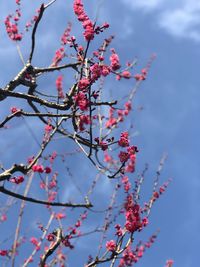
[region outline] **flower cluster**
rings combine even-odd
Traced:
[[[135,171],[136,156],[136,152],[138,152],[138,150],[136,146],[129,146],[127,149],[127,151],[120,151],[120,153],[118,155],[119,158],[121,163],[123,163],[128,162],[126,166],[125,167],[125,172],[129,172],[131,173]]]
[[[16,15],[8,15],[5,20],[4,23],[5,23],[6,31],[10,39],[14,41],[21,41],[22,37],[22,35],[23,34],[19,33],[18,24],[18,22],[21,16],[20,3],[21,5],[20,0],[16,0],[16,4],[18,5],[18,9],[16,9],[15,14]],[[11,22],[11,20],[12,18],[14,22]]]
[[[104,152],[106,150],[108,149],[108,143],[99,139],[99,137],[97,137],[94,139]]]
[[[118,142],[118,145],[122,147],[128,147],[129,146],[128,133],[129,132],[122,132],[120,138]]]
[[[37,164],[33,165],[32,168],[33,172],[43,173],[47,173],[47,174],[51,173],[52,169],[49,167],[48,166],[44,168],[43,165]]]
[[[131,182],[130,184],[128,176],[123,176],[122,179],[122,183],[124,187],[124,191],[127,192],[131,189]]]
[[[63,45],[67,45],[65,44],[70,43],[71,45],[71,41],[70,37],[69,39],[70,35],[72,24],[69,22],[62,36],[61,37],[61,44]]]
[[[74,96],[75,102],[78,106],[80,109],[80,110],[85,111],[88,109],[89,104],[89,100],[87,98],[86,94],[82,93],[84,92],[78,92],[80,93],[76,93],[78,94]]]
[[[132,77],[130,72],[127,70],[123,71],[122,72],[117,74],[116,76],[116,80],[120,81],[122,79],[120,78],[130,79]]]
[[[93,82],[100,78],[100,77],[102,73],[102,67],[97,63],[93,64],[90,68],[91,74],[91,79]]]
[[[44,172],[44,168],[43,165],[38,165],[36,164],[32,166],[32,171],[34,172],[43,173]]]
[[[24,179],[24,176],[15,176],[17,177],[13,177],[9,179],[9,181],[18,185],[19,184],[23,183]]]
[[[130,79],[131,77],[131,73],[128,71],[126,70],[122,72],[121,75],[122,77],[126,79]]]
[[[112,48],[111,50],[112,54],[110,57],[110,61],[111,63],[110,65],[112,70],[114,71],[118,70],[121,66],[119,60],[119,56],[116,54],[115,49]]]
[[[115,235],[119,237],[122,236],[123,232],[123,231],[120,225],[118,224],[116,224],[115,227],[116,231]]]
[[[57,156],[57,152],[56,151],[52,151],[54,152],[49,156],[49,160],[52,165]]]
[[[48,194],[48,202],[53,202],[55,199],[57,195],[57,192],[55,191],[49,191]],[[47,207],[49,207],[48,204]]]
[[[16,22],[14,23],[11,22],[11,20],[12,16],[10,15],[8,16],[7,16],[4,23],[5,23],[7,33],[11,40],[16,41],[21,41],[22,37],[22,34],[19,33],[18,26]],[[19,12],[18,14],[20,14]]]
[[[58,66],[58,62],[59,64],[65,56],[65,52],[63,47],[60,47],[55,53],[55,55],[52,61],[52,66],[54,66],[54,67]]]
[[[30,241],[35,247],[35,248],[37,251],[40,250],[40,245],[38,239],[34,237],[32,237],[31,236]]]
[[[78,88],[81,90],[86,90],[87,88],[90,84],[90,80],[87,78],[82,78],[78,83]]]
[[[105,76],[109,75],[111,70],[109,66],[105,65],[100,65],[97,63],[93,64],[90,68],[91,74],[91,81],[94,82],[100,78],[102,76],[107,77]]]
[[[51,242],[54,241],[55,237],[56,236],[52,233],[51,233],[47,235],[46,239]]]
[[[171,179],[169,179],[169,180],[165,182],[162,186],[160,186],[158,191],[153,191],[152,196],[150,202],[152,204],[146,203],[145,204],[144,210],[145,212],[149,210],[150,206],[164,193],[168,186],[171,181]]]
[[[114,109],[111,107],[109,110],[109,118],[107,122],[106,123],[106,128],[110,128],[116,125],[117,124],[117,120],[114,116]]]
[[[49,142],[50,135],[53,128],[51,124],[51,119],[48,120],[48,124],[46,124],[44,128],[44,132],[43,143],[45,143]]]
[[[138,151],[137,147],[133,146],[128,147],[127,149],[129,156],[129,161],[125,168],[125,172],[129,172],[131,173],[135,171],[136,156],[136,152],[138,152]]]
[[[128,161],[129,157],[129,156],[128,152],[120,151],[119,155],[118,156],[120,160],[121,163],[124,163]]]
[[[93,22],[90,20],[86,13],[85,13],[83,4],[81,0],[74,0],[74,4],[73,9],[74,7],[74,12],[77,16],[79,21],[81,21],[84,29],[85,30],[83,34],[85,38],[86,41],[90,41],[90,40],[94,39],[94,34],[95,34]]]
[[[141,81],[146,79],[147,74],[147,70],[145,67],[143,70],[142,68],[141,74],[138,74],[134,75],[134,77],[137,81]]]
[[[136,231],[141,231],[143,227],[147,226],[148,222],[148,220],[145,216],[142,220],[141,216],[142,210],[139,205],[140,204],[135,203],[133,199],[133,195],[131,194],[129,194],[126,199],[125,206],[125,216],[126,220],[125,225],[126,230],[132,233]]]
[[[127,197],[127,199],[125,205],[125,211],[126,209],[125,215],[126,219],[125,226],[126,230],[127,230],[132,233],[134,232],[142,229],[142,223],[140,214],[141,212],[140,206],[138,204],[134,203],[132,195],[129,194]]]
[[[52,131],[53,128],[51,124],[51,121],[48,121],[50,122],[46,125],[45,126],[45,133],[48,134]]]
[[[71,239],[76,235],[80,235],[80,231],[78,230],[82,224],[82,222],[87,218],[87,214],[85,211],[84,213],[80,215],[80,217],[76,222],[74,225],[74,226],[71,227],[67,230],[70,230],[70,233],[66,235],[64,239],[62,241],[63,245],[70,248],[71,249],[75,248],[74,247],[71,243]]]
[[[129,247],[124,251],[123,255],[122,259],[121,259],[119,264],[118,267],[132,266],[133,264],[137,262],[137,258],[133,251],[132,251],[130,247]]]
[[[63,76],[61,75],[59,75],[56,80],[56,86],[58,93],[58,97],[60,98],[64,98],[63,87]]]
[[[114,109],[111,107],[109,110],[109,117],[106,123],[106,128],[110,128],[115,126],[119,123],[117,122],[123,122],[124,118],[124,116],[128,116],[129,113],[132,108],[131,102],[129,101],[125,103],[124,108],[125,109],[121,109],[117,111],[117,113],[118,117],[116,118],[115,119],[114,113]]]
[[[88,125],[91,124],[90,116],[88,115],[81,115],[79,118],[79,129],[80,131],[84,131],[85,129],[84,125]]]
[[[98,63],[94,63],[90,68],[90,73],[91,77],[89,78],[83,78],[78,82],[78,86],[79,90],[83,91],[87,91],[88,87],[91,85],[102,76],[107,76],[110,72],[110,67],[105,65],[99,65]],[[93,97],[98,97],[98,93],[96,96],[94,94]]]
[[[119,264],[118,267],[123,267],[132,266],[133,264],[138,262],[138,261],[143,255],[146,249],[151,247],[155,240],[157,236],[156,235],[152,235],[149,239],[149,241],[148,241],[143,244],[140,241],[139,243],[133,251],[130,246],[125,250],[123,254]],[[165,267],[171,267],[170,265],[168,266],[168,265]]]
[[[107,250],[112,252],[116,250],[116,242],[113,240],[109,240],[111,241],[107,241],[106,244],[106,248]]]
[[[56,187],[57,185],[57,177],[58,173],[56,172],[48,182],[41,181],[40,184],[40,188],[43,189],[48,190],[46,189],[50,190]],[[49,171],[50,171],[49,173],[52,171],[50,167],[46,167],[45,169],[50,168]],[[47,171],[46,169],[46,173],[48,173]]]
[[[20,116],[22,114],[20,114],[21,109],[18,108],[14,106],[13,108],[12,106],[10,110],[12,114],[16,113],[20,113],[18,114],[16,114],[16,116]]]

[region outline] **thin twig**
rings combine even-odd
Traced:
[[[51,224],[55,214],[53,213],[52,213],[46,226],[44,229],[43,233],[38,244],[38,247],[40,247],[44,239],[49,228]],[[31,260],[38,250],[37,251],[37,247],[35,247],[35,248],[31,254],[22,266],[22,267],[26,267],[29,263],[30,259]]]
[[[20,228],[22,220],[23,213],[25,205],[25,199],[20,198],[23,200],[21,204],[20,210],[18,218],[17,226],[16,228],[14,241],[12,251],[12,267],[14,267],[15,266],[15,262],[16,252],[18,237],[19,239]],[[29,177],[24,193],[23,197],[26,198],[27,195],[30,189],[30,188],[34,174],[33,175],[33,171]],[[17,195],[19,195],[16,193],[12,193]],[[9,194],[11,195],[9,196],[15,196],[13,195]],[[1,187],[0,190],[1,192]]]

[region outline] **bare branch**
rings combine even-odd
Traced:
[[[90,203],[86,203],[80,204],[70,203],[54,202],[50,202],[42,200],[34,199],[36,198],[27,197],[23,195],[13,192],[9,190],[8,190],[2,186],[0,186],[0,192],[7,195],[23,200],[29,202],[37,204],[40,204],[50,206],[66,207],[79,208],[89,208],[94,206]]]
[[[31,50],[29,58],[29,64],[32,60],[32,59],[35,47],[35,36],[37,29],[37,28],[42,17],[45,9],[45,7],[43,3],[40,8],[40,11],[37,19],[34,25],[32,33],[32,43]]]
[[[5,90],[4,90],[0,88],[0,99],[3,95],[4,97],[7,96],[17,98],[19,98],[29,100],[40,104],[53,109],[64,110],[68,110],[71,106],[71,102],[69,102],[66,104],[58,104],[54,102],[50,102],[33,95],[20,93],[18,92],[13,92]]]
[[[22,115],[28,117],[40,117],[57,118],[61,117],[64,118],[70,118],[73,116],[70,114],[62,114],[46,113],[42,113],[38,112],[36,113],[24,112],[23,110],[19,110],[14,113],[9,115],[1,122],[0,123],[0,128],[4,127],[5,124],[12,119],[12,118],[17,117]],[[75,115],[78,117],[81,115]]]
[[[58,66],[45,68],[39,68],[35,67],[34,69],[34,73],[39,75],[46,72],[52,72],[58,70],[69,68],[72,68],[76,70],[78,69],[76,67],[81,64],[81,62],[77,62],[75,63],[71,63]]]

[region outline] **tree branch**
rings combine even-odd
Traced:
[[[34,102],[38,103],[47,107],[60,110],[68,110],[71,106],[71,102],[67,102],[69,103],[62,105],[64,104],[59,104],[52,102],[47,101],[36,96],[28,94],[25,94],[17,92],[13,92],[5,90],[0,88],[0,99],[2,95],[16,98],[20,98],[33,101]]]
[[[38,17],[34,25],[32,33],[32,43],[31,50],[29,58],[29,62],[33,61],[32,60],[33,55],[35,47],[35,36],[37,29],[37,28],[42,17],[45,9],[45,7],[43,3],[40,8],[39,16]]]
[[[70,207],[75,208],[89,208],[94,206],[90,203],[91,202],[78,204],[68,202],[70,203],[54,202],[50,202],[42,200],[34,199],[36,198],[27,197],[17,193],[13,192],[9,190],[8,190],[2,186],[0,186],[0,192],[7,195],[23,200],[29,202],[37,204],[39,204],[51,206]]]

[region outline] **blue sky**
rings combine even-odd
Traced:
[[[147,177],[147,185],[150,186],[162,154],[167,151],[168,156],[161,179],[165,181],[169,178],[174,178],[166,193],[156,204],[153,210],[147,236],[159,228],[161,231],[157,241],[138,264],[138,267],[156,267],[163,266],[166,259],[173,258],[177,267],[193,267],[199,266],[198,248],[200,240],[199,228],[200,224],[199,204],[200,200],[200,162],[199,158],[200,144],[199,140],[200,132],[199,120],[200,108],[199,102],[200,96],[200,77],[199,73],[200,65],[200,2],[196,0],[125,0],[111,1],[84,0],[85,5],[90,17],[94,17],[97,4],[101,6],[99,18],[100,22],[108,21],[111,26],[108,32],[116,35],[113,44],[123,63],[136,57],[138,58],[137,71],[144,67],[152,53],[156,52],[157,58],[153,63],[147,79],[141,86],[134,101],[135,110],[131,119],[135,135],[134,142],[140,149],[138,156],[137,172],[141,171],[147,161],[150,167]],[[55,43],[64,29],[60,26],[68,21],[75,20],[71,11],[72,1],[57,0],[54,7],[49,8],[39,30],[39,43],[34,62],[40,66],[47,64],[52,57],[55,49],[59,47],[59,42]],[[6,4],[0,3],[0,56],[3,68],[0,77],[1,87],[14,74],[19,70],[20,64],[15,46],[7,39],[2,23],[9,10],[14,10],[14,0],[7,0]],[[41,1],[30,1],[28,5],[22,1],[27,18],[29,17]],[[119,95],[123,95],[131,85],[129,81],[115,83],[115,89]],[[10,138],[7,144],[1,137],[1,158],[5,159],[3,151],[9,146]],[[16,126],[16,133],[19,135],[23,133],[25,126],[21,124]],[[80,35],[81,26],[74,22],[73,31]],[[2,114],[8,113],[7,105],[1,104]],[[112,88],[112,81],[108,81],[106,85],[108,89]],[[26,57],[27,47],[22,47],[22,51]],[[7,162],[12,161],[9,153],[6,157]],[[21,146],[18,142],[14,149],[19,150]],[[9,138],[13,134],[8,132],[4,138]],[[16,143],[17,134],[11,142]],[[137,111],[140,106],[144,107],[142,111]],[[109,184],[105,183],[105,188],[109,189]],[[13,61],[8,64],[8,57]],[[32,150],[36,149],[32,143]],[[89,170],[85,167],[85,174]],[[144,192],[148,193],[147,187]],[[12,148],[8,152],[12,153]]]

